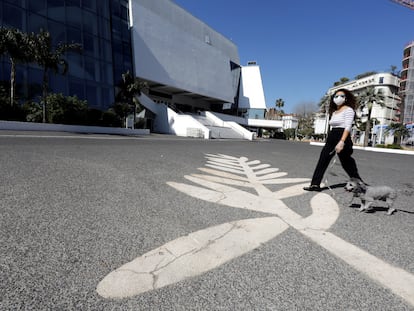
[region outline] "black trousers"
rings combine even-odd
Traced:
[[[313,175],[311,185],[320,185],[320,184],[332,158],[336,155],[335,147],[341,139],[344,129],[342,128],[333,128],[328,135],[326,143],[322,150],[316,167]],[[355,160],[351,156],[353,152],[353,144],[351,139],[349,134],[345,142],[343,150],[338,154],[341,164],[343,168],[350,178],[356,178],[361,179],[359,175]]]

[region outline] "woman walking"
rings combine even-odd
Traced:
[[[331,160],[335,155],[337,153],[343,168],[350,178],[356,178],[361,179],[359,175],[355,160],[351,156],[353,152],[353,144],[350,135],[352,125],[355,115],[355,111],[357,104],[355,96],[348,89],[338,89],[333,95],[330,100],[329,111],[331,131],[329,133],[325,145],[322,150],[316,167],[312,179],[310,186],[304,187],[304,190],[311,191],[321,191],[320,183]]]

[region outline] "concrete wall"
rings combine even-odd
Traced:
[[[135,71],[136,76],[165,85],[176,87],[183,90],[225,101],[234,102],[235,91],[230,66],[230,60],[239,65],[239,58],[237,48],[232,42],[190,14],[170,0],[131,0],[132,14],[132,31]]]
[[[239,102],[239,108],[256,109],[267,109],[266,105],[261,76],[260,67],[255,65],[250,65],[242,67],[241,80]]]

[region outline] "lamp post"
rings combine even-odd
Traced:
[[[328,134],[329,124],[329,103],[330,105],[329,95],[325,95],[327,96],[325,102],[325,130],[324,128],[325,142]]]

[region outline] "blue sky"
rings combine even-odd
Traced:
[[[241,65],[246,65],[248,61],[254,60],[260,65],[267,107],[274,107],[275,99],[282,98],[285,102],[285,113],[299,112],[304,106],[313,107],[332,85],[342,77],[346,77],[352,80],[357,75],[368,71],[389,72],[393,64],[400,71],[403,51],[406,44],[414,40],[414,11],[387,0],[272,0],[173,0],[180,6],[232,41],[237,45],[240,57]]]

